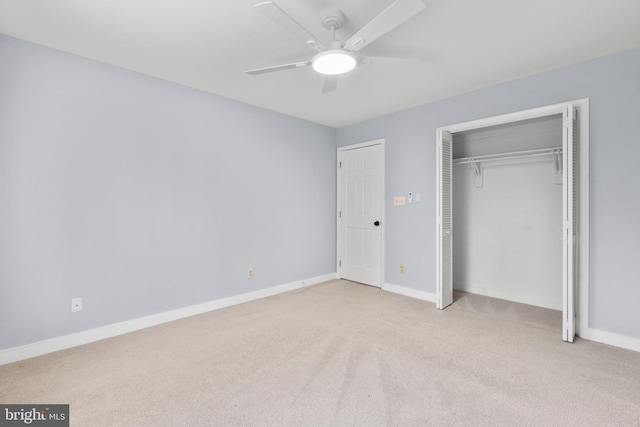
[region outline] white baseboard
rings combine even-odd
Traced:
[[[415,289],[392,284],[384,283],[381,288],[386,291],[395,293],[414,298],[431,302],[436,303],[436,294],[427,292]]]
[[[0,351],[0,365],[6,364],[89,343],[180,319],[278,294],[332,280],[337,278],[336,272],[312,278],[217,300],[143,317],[63,336]],[[634,351],[640,352],[640,339],[590,328],[585,331],[578,332],[581,338]],[[432,293],[387,283],[383,283],[383,290],[434,303],[436,302],[436,295]]]
[[[584,339],[601,343],[638,352],[640,352],[640,339],[600,330],[590,328],[585,332],[579,331],[578,337],[579,336]]]
[[[259,299],[335,279],[337,273],[332,273],[282,285],[190,306],[100,327],[71,334],[0,351],[0,365],[6,364],[77,346],[120,335],[168,322],[219,309]]]
[[[595,329],[590,328],[585,331],[579,331],[578,336],[584,339],[629,350],[640,352],[640,339]],[[382,287],[383,290],[423,300],[436,303],[437,294],[387,283],[384,283]]]

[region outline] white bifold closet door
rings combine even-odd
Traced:
[[[439,130],[437,138],[437,200],[437,247],[436,251],[437,257],[437,299],[436,304],[438,309],[443,309],[453,303],[453,291],[452,256],[453,252],[452,225],[453,221],[452,210],[452,134],[443,130]]]
[[[568,106],[563,115],[563,247],[563,341],[573,342],[575,335],[575,299],[577,279],[576,244],[577,227],[576,212],[576,160],[577,156],[576,113],[574,106]]]
[[[576,241],[577,231],[576,207],[577,183],[576,174],[577,156],[576,111],[574,106],[570,105],[563,112],[563,277],[563,318],[562,337],[564,341],[573,342],[575,335],[575,314],[577,277]],[[452,218],[452,134],[444,130],[438,130],[437,141],[437,164],[436,171],[437,189],[437,214],[436,282],[437,309],[443,309],[453,302],[452,253]]]

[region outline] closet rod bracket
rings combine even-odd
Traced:
[[[556,174],[560,174],[561,175],[563,171],[562,168],[563,167],[562,162],[562,154],[561,149],[553,149],[551,154],[552,154],[554,161]]]
[[[483,177],[481,165],[474,158],[470,158],[469,161],[473,169],[475,176],[475,187],[478,188],[483,187]]]

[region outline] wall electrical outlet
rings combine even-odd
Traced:
[[[249,279],[253,279],[254,277],[254,272],[253,268],[249,268],[247,272],[247,278]]]
[[[71,312],[73,313],[82,311],[83,307],[82,302],[82,298],[73,298],[71,301]]]
[[[394,206],[403,206],[406,204],[406,200],[404,196],[395,196],[394,199]]]
[[[400,264],[399,269],[400,274],[405,274],[405,266],[404,264]]]

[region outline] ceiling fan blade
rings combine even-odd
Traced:
[[[425,59],[413,57],[391,57],[387,56],[383,57],[379,56],[363,56],[359,58],[358,63],[360,65],[368,65],[382,63],[391,64],[395,63],[406,64],[414,64],[419,65],[427,62]]]
[[[305,67],[311,65],[311,61],[302,61],[304,62],[299,62],[268,67],[250,70],[245,71],[245,73],[253,75],[257,75],[272,72],[284,70],[289,69]]]
[[[337,88],[338,76],[336,75],[329,75],[325,77],[325,78],[322,90],[322,94],[324,94],[332,92],[336,90]]]
[[[320,52],[326,49],[324,45],[317,40],[317,38],[306,29],[288,13],[271,0],[254,5],[253,8],[262,14],[276,24],[301,39],[306,41],[307,45]]]
[[[345,42],[344,48],[351,51],[357,51],[411,18],[426,8],[424,0],[397,0],[388,7]]]

